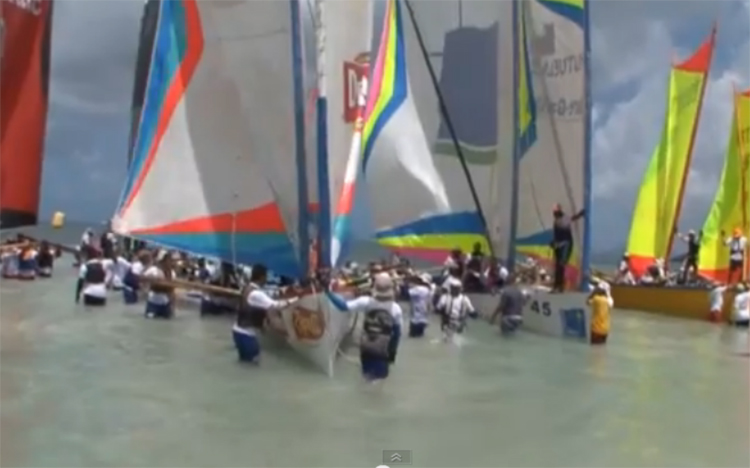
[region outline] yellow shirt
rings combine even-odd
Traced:
[[[594,295],[589,298],[587,302],[591,307],[592,311],[591,332],[600,335],[608,335],[610,328],[610,299],[605,295]]]

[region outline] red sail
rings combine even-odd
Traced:
[[[0,4],[4,32],[1,46],[0,69],[0,227],[5,228],[36,224],[39,205],[41,176],[48,102],[52,8],[52,0],[2,0]]]

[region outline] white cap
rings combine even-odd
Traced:
[[[607,293],[611,292],[610,291],[610,286],[608,282],[604,281],[599,281],[596,286],[596,288]]]
[[[394,285],[393,280],[389,274],[384,272],[382,272],[375,275],[373,281],[373,296],[377,298],[393,298],[394,294]]]
[[[431,275],[428,273],[423,273],[420,275],[420,279],[424,282],[428,284],[432,284],[433,280]]]
[[[462,286],[462,282],[458,279],[454,277],[450,277],[446,282],[446,286],[450,288],[461,288]]]

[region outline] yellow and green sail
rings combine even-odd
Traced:
[[[724,166],[715,200],[703,228],[704,237],[699,266],[699,271],[701,275],[722,281],[727,277],[729,261],[729,250],[724,243],[725,238],[738,228],[746,232],[748,231],[748,220],[747,185],[750,178],[750,159],[747,147],[747,133],[750,129],[750,90],[735,95],[734,104],[734,113]]]
[[[658,258],[669,257],[675,226],[679,217],[687,174],[690,164],[693,145],[698,125],[701,107],[715,42],[716,28],[690,59],[672,66],[670,76],[666,118],[660,142],[652,156],[638,195],[633,215],[627,249],[631,260],[631,267],[636,274],[641,274]]]

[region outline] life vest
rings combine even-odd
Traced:
[[[84,282],[88,284],[101,284],[105,282],[106,276],[106,272],[102,263],[98,260],[93,260],[86,263],[86,271],[84,277]]]
[[[389,348],[391,337],[395,327],[395,321],[389,310],[386,309],[380,305],[366,312],[364,318],[362,336],[360,342],[360,348],[362,352],[376,357],[385,358],[389,358]]]
[[[744,254],[741,243],[741,238],[733,238],[730,242],[729,249],[730,247],[730,260],[741,261],[743,258]]]
[[[445,308],[439,311],[442,317],[441,324],[443,328],[447,327],[458,332],[462,331],[464,327],[467,313],[464,306],[465,302],[463,299],[463,294],[459,294],[458,296],[448,296]],[[457,316],[453,316],[453,306],[456,300],[460,301],[460,308]]]
[[[248,304],[247,298],[252,290],[258,289],[257,285],[250,283],[244,288],[242,296],[242,303],[238,309],[236,324],[239,328],[248,329],[256,329],[260,330],[264,329],[267,316],[267,310],[263,308]]]

